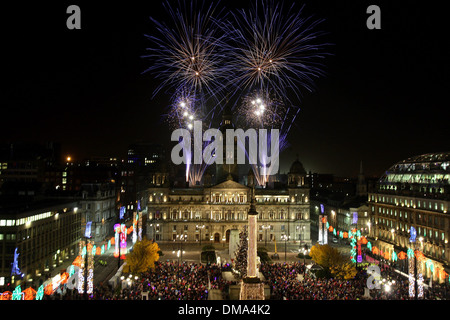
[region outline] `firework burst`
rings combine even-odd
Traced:
[[[281,128],[286,112],[286,108],[280,99],[275,98],[271,98],[267,92],[261,92],[257,90],[246,96],[242,99],[242,104],[237,109],[237,115],[240,127],[246,128],[244,127],[256,128]]]
[[[300,102],[304,91],[314,91],[314,81],[323,74],[321,61],[327,54],[324,49],[329,44],[316,41],[323,33],[315,29],[324,20],[316,20],[312,17],[302,16],[303,6],[300,10],[294,9],[294,4],[288,7],[273,0],[255,0],[252,8],[226,12],[216,4],[199,4],[202,0],[178,0],[175,8],[166,1],[164,6],[169,15],[170,25],[151,18],[158,35],[145,35],[154,44],[143,57],[151,60],[151,65],[145,72],[153,73],[156,79],[160,81],[153,93],[153,97],[162,90],[173,97],[165,116],[172,129],[181,128],[192,129],[196,120],[201,120],[204,128],[210,128],[212,123],[217,121],[223,107],[224,101],[231,106],[241,127],[250,128],[279,129],[279,151],[284,150],[288,145],[287,136],[300,110],[293,102],[295,96]],[[190,161],[186,165],[186,180],[192,183],[200,182],[207,165],[194,165]],[[253,169],[260,185],[264,185],[271,173],[265,171],[261,174],[256,165]],[[269,159],[261,159],[260,167],[266,167]]]
[[[228,45],[229,52],[228,57],[234,73],[232,83],[237,90],[253,89],[257,88],[263,91],[271,91],[280,98],[290,101],[288,93],[294,93],[296,97],[300,99],[303,90],[313,91],[314,81],[323,74],[321,60],[326,54],[323,50],[327,43],[317,43],[317,38],[323,34],[314,30],[323,20],[315,20],[311,17],[303,17],[302,13],[303,7],[299,11],[294,11],[294,4],[285,10],[283,3],[266,0],[257,0],[250,10],[242,9],[232,14],[232,20],[221,24],[227,34],[231,35],[232,43]]]
[[[170,93],[177,95],[181,92],[187,92],[191,95],[195,95],[198,99],[217,98],[225,87],[223,81],[226,69],[223,63],[222,43],[224,35],[215,25],[216,21],[220,21],[223,12],[213,3],[206,7],[195,0],[189,3],[178,1],[178,8],[173,8],[168,1],[163,4],[172,22],[170,26],[150,17],[160,36],[145,35],[155,46],[148,48],[149,54],[141,57],[150,59],[152,65],[144,71],[153,73],[156,79],[162,80],[154,92],[154,96],[162,89],[172,89]]]

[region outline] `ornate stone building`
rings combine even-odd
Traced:
[[[217,243],[224,244],[229,242],[230,231],[234,229],[241,230],[247,223],[247,214],[250,207],[250,197],[254,178],[251,171],[247,178],[248,184],[244,185],[236,182],[230,174],[226,181],[210,186],[193,186],[185,188],[179,188],[169,187],[169,182],[159,185],[155,184],[144,193],[148,217],[147,226],[147,237],[160,242],[173,241],[182,238],[188,242]],[[310,243],[310,216],[309,187],[305,182],[306,173],[298,159],[292,166],[288,177],[289,181],[287,185],[270,188],[255,188],[256,208],[258,214],[258,242],[269,243],[274,238],[279,242],[283,234],[290,237],[289,242],[299,243],[299,241]]]

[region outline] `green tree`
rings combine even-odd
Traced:
[[[330,269],[331,272],[336,278],[343,279],[347,280],[352,279],[356,276],[357,272],[357,271],[355,267],[352,263],[346,262],[348,263],[343,263],[338,265],[332,266]]]
[[[337,278],[346,280],[354,278],[357,273],[357,271],[353,264],[349,263],[342,254],[340,254],[338,250],[328,245],[320,245],[316,244],[311,248],[310,255],[313,261],[324,268],[326,275],[331,275]]]
[[[332,247],[328,245],[321,245],[317,244],[312,247],[310,251],[310,255],[313,261],[324,268],[328,269],[332,266],[338,265],[344,262],[344,259],[337,249]]]
[[[144,237],[143,240],[136,242],[134,246],[132,251],[126,257],[126,264],[124,267],[124,273],[140,273],[148,271],[148,269],[155,269],[155,262],[159,260],[159,253],[160,249],[157,243],[149,240]]]

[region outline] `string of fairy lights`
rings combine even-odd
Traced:
[[[325,219],[321,222],[326,226],[326,230],[330,232],[335,236],[338,236],[342,239],[350,239],[350,260],[354,263],[362,263],[362,258],[361,245],[366,245],[366,248],[374,254],[379,256],[389,261],[395,262],[399,260],[408,260],[409,297],[415,297],[415,288],[416,276],[417,278],[417,291],[418,289],[417,298],[423,298],[424,270],[429,270],[432,274],[436,273],[440,279],[444,279],[450,283],[450,278],[443,268],[437,268],[431,259],[427,259],[423,253],[419,250],[411,248],[408,248],[406,253],[402,251],[398,252],[381,251],[378,247],[372,245],[370,241],[368,241],[366,237],[362,235],[360,230],[353,228],[347,231],[341,231],[329,224],[324,215]]]

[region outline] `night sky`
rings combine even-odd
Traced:
[[[324,62],[327,75],[316,82],[317,91],[304,95],[299,116],[289,136],[291,147],[281,155],[281,172],[287,171],[297,153],[307,171],[330,173],[340,176],[356,176],[362,159],[366,176],[379,176],[393,164],[408,157],[425,153],[449,151],[450,115],[447,95],[450,87],[448,24],[443,7],[400,1],[297,1],[297,8],[305,3],[305,12],[327,20],[319,28],[329,33],[323,39],[334,44],[327,50],[332,54]],[[2,11],[2,112],[0,132],[0,142],[29,141],[58,141],[62,143],[64,153],[72,155],[76,160],[91,156],[125,156],[128,144],[138,141],[151,141],[170,144],[170,131],[160,117],[169,97],[163,94],[151,99],[156,84],[151,74],[142,74],[150,62],[141,58],[150,42],[143,35],[153,33],[149,16],[159,18],[162,7],[160,1],[149,1],[91,2],[80,1],[37,2],[9,4]],[[66,25],[66,7],[75,3],[81,7],[81,30],[67,30]],[[381,30],[368,30],[366,9],[372,3],[381,7]],[[222,4],[228,8],[242,7],[251,2],[246,0],[234,2],[223,0]]]

